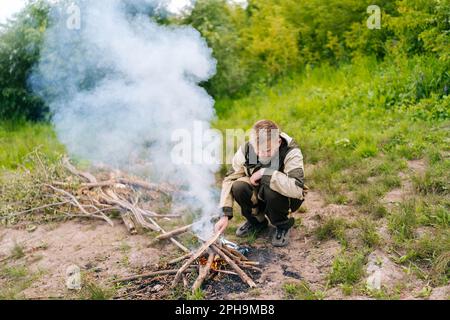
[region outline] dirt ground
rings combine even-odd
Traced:
[[[0,227],[0,259],[3,270],[20,266],[26,266],[28,276],[33,274],[32,281],[22,288],[17,289],[16,297],[30,299],[81,299],[80,292],[69,291],[66,287],[66,274],[68,266],[77,265],[90,281],[101,287],[110,287],[113,279],[157,269],[161,262],[179,255],[176,247],[169,243],[162,245],[152,244],[152,238],[147,234],[129,235],[124,225],[117,220],[114,228],[102,222],[91,221],[71,221],[39,226],[34,231],[19,229]],[[341,250],[341,245],[335,240],[319,242],[312,233],[316,226],[328,216],[339,216],[351,220],[358,214],[353,207],[344,205],[326,205],[318,192],[310,191],[304,206],[304,212],[295,214],[296,220],[301,221],[291,234],[291,244],[286,248],[273,248],[270,243],[271,229],[250,245],[250,258],[260,262],[263,273],[256,277],[257,288],[249,290],[235,276],[225,276],[219,281],[209,281],[205,283],[206,299],[284,299],[285,295],[283,288],[284,284],[304,281],[310,285],[311,290],[322,293],[324,299],[371,299],[365,295],[355,295],[345,296],[340,288],[328,288],[326,277],[336,256]],[[407,273],[400,266],[392,263],[391,254],[378,249],[374,254],[374,259],[385,259],[386,263],[384,272],[390,277],[387,281],[390,286],[395,286],[399,282],[407,283],[399,299],[415,299],[428,284]],[[410,186],[404,174],[403,187],[390,192],[384,199],[387,207],[401,201],[410,191]],[[428,299],[446,299],[450,293],[450,286],[434,289]],[[14,260],[7,258],[18,244],[23,250],[23,255]],[[0,274],[0,288],[11,284],[9,278]],[[413,171],[420,170],[423,164],[410,162],[409,169]],[[164,283],[154,286],[155,291],[167,292]],[[382,225],[378,231],[381,235],[386,234],[386,227]],[[152,295],[144,295],[140,298],[156,298]]]

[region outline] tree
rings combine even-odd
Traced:
[[[48,22],[47,17],[49,8],[46,2],[40,0],[30,2],[22,12],[20,12],[14,20],[10,21],[0,29],[0,119],[19,119],[24,118],[30,120],[40,120],[45,118],[48,110],[44,103],[38,97],[33,94],[28,86],[27,81],[32,68],[39,58],[40,47],[44,38],[44,33]]]

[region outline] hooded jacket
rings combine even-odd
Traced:
[[[290,198],[303,200],[304,194],[304,164],[302,152],[294,139],[289,136],[285,133],[280,133],[281,143],[278,154],[274,156],[278,156],[278,163],[265,165],[260,162],[251,143],[247,142],[244,146],[241,146],[233,158],[231,169],[223,181],[220,204],[224,215],[233,218],[233,209],[234,199],[231,191],[234,181],[242,181],[250,183],[250,177],[259,170],[264,169],[264,174],[260,184],[269,186],[272,190],[277,192],[286,197]]]

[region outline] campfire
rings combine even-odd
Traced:
[[[259,262],[251,261],[230,242],[225,240],[222,235],[222,231],[215,233],[209,240],[200,239],[193,231],[192,234],[197,237],[202,246],[193,252],[180,242],[177,237],[192,230],[196,223],[177,228],[169,231],[162,228],[157,220],[179,218],[182,214],[160,214],[150,210],[140,198],[144,192],[149,199],[158,194],[168,195],[175,190],[172,186],[152,184],[135,177],[130,177],[120,172],[108,173],[103,173],[96,176],[88,172],[80,171],[66,158],[62,162],[66,171],[70,173],[63,181],[47,181],[43,186],[46,198],[56,199],[57,202],[16,213],[17,215],[45,209],[60,207],[71,212],[76,210],[78,214],[67,214],[71,218],[84,218],[101,219],[114,227],[114,223],[108,213],[118,212],[126,227],[131,234],[136,234],[139,228],[150,230],[160,234],[153,240],[158,242],[171,241],[184,254],[166,264],[172,269],[163,269],[139,275],[135,275],[113,281],[117,283],[122,283],[156,277],[163,275],[172,276],[171,287],[176,288],[182,279],[185,287],[191,285],[193,293],[199,289],[206,280],[218,274],[238,276],[242,281],[250,287],[257,286],[249,274],[262,271],[258,266]],[[193,284],[189,284],[185,277],[189,274],[198,276]]]

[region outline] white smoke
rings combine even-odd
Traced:
[[[63,5],[57,4],[52,12],[51,25],[47,31],[39,63],[30,79],[32,86],[48,103],[53,114],[52,120],[59,138],[72,156],[89,160],[93,163],[104,163],[128,171],[148,175],[151,179],[170,182],[184,187],[191,196],[191,203],[206,217],[216,211],[216,200],[213,195],[215,165],[176,165],[171,162],[172,132],[181,129],[191,131],[195,122],[200,123],[207,129],[214,116],[214,101],[199,84],[214,75],[216,62],[212,57],[212,53],[198,31],[190,27],[161,26],[148,17],[164,4],[162,0],[87,0],[74,2],[80,8],[81,26],[79,30],[68,28],[66,11]],[[209,225],[201,229],[206,238],[213,228]]]

